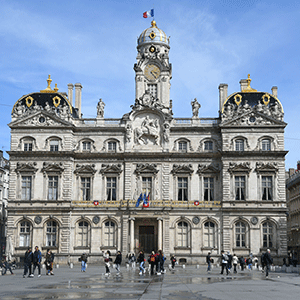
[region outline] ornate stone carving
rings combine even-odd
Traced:
[[[201,106],[198,102],[196,98],[191,102],[192,108],[193,119],[194,118],[198,118],[199,112],[199,108],[200,110]]]
[[[277,174],[278,170],[277,163],[275,162],[269,162],[265,163],[261,162],[256,162],[256,167],[255,171],[258,173],[265,172],[276,172]]]
[[[249,174],[251,170],[250,165],[250,163],[249,162],[237,163],[231,163],[230,161],[228,170],[231,175],[235,172],[243,172]]]
[[[63,163],[52,163],[44,162],[43,164],[43,168],[41,170],[44,174],[48,172],[53,172],[61,174],[64,170],[63,165]]]
[[[40,216],[36,216],[34,219],[34,220],[36,224],[40,224],[42,221],[42,217]]]
[[[203,164],[198,164],[198,167],[197,174],[208,173],[216,173],[220,172],[220,167],[218,163],[217,165],[211,164],[207,164],[209,165]]]
[[[122,165],[120,164],[102,164],[100,172],[101,174],[110,173],[115,173],[120,174],[122,171]]]
[[[87,165],[81,164],[83,165],[79,164],[76,164],[76,168],[74,172],[77,176],[81,174],[89,174],[94,175],[96,173],[95,164],[85,164]]]
[[[97,118],[103,118],[104,116],[104,110],[105,104],[102,100],[101,97],[97,105]]]
[[[172,169],[171,172],[173,175],[184,173],[188,173],[190,175],[194,172],[193,168],[191,164],[181,164],[183,165],[174,164]]]
[[[34,173],[38,170],[35,166],[38,164],[36,162],[30,163],[31,162],[27,163],[17,163],[17,168],[16,166],[15,172],[19,173],[23,172],[27,172]]]
[[[165,122],[163,126],[164,127],[163,136],[164,141],[167,143],[169,142],[170,130],[170,124],[166,122]]]
[[[159,123],[158,119],[151,120],[148,115],[146,117],[142,123],[141,126],[134,129],[134,140],[136,144],[144,144],[144,145],[148,144],[148,141],[152,139],[153,140],[155,145],[159,145],[159,135],[160,137],[159,131],[160,133]]]
[[[129,143],[131,142],[132,136],[132,128],[131,124],[127,124],[126,127],[126,142]]]
[[[136,168],[135,173],[139,175],[142,173],[153,173],[154,175],[158,173],[157,166],[156,164],[151,164],[145,163],[147,164],[137,164]]]

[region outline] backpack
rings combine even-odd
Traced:
[[[153,254],[150,258],[150,262],[155,262],[155,256]]]

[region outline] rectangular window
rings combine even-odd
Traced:
[[[208,151],[212,151],[213,149],[213,142],[211,141],[206,141],[204,144],[204,150]]]
[[[246,247],[246,226],[242,222],[238,222],[236,225],[236,247]]]
[[[262,151],[270,151],[271,149],[271,144],[269,139],[265,139],[263,140],[262,141]]]
[[[22,192],[21,199],[24,200],[31,200],[32,182],[32,176],[22,176]]]
[[[50,151],[56,151],[54,152],[58,151],[59,147],[59,141],[55,140],[51,140],[53,141],[50,141]]]
[[[92,200],[90,199],[91,183],[91,178],[89,177],[81,177],[81,200],[85,201]]]
[[[245,200],[245,176],[235,176],[235,200]]]
[[[143,196],[145,193],[147,197],[149,194],[149,200],[151,200],[152,183],[152,177],[143,177],[142,180],[142,190]]]
[[[48,179],[48,200],[57,200],[58,198],[58,176],[49,176]]]
[[[214,178],[208,177],[204,177],[204,200],[207,201],[213,201],[214,199]]]
[[[24,143],[24,151],[32,151],[32,143]]]
[[[178,142],[178,150],[183,152],[187,152],[187,142]]]
[[[116,142],[108,142],[108,151],[112,152],[116,152]]]
[[[178,199],[176,200],[183,201],[187,201],[188,199],[188,178],[184,177],[178,177]]]
[[[273,200],[272,193],[272,176],[262,176],[262,200]]]
[[[116,200],[116,179],[118,178],[114,177],[107,177],[106,181],[107,185],[107,200]]]
[[[239,139],[235,141],[235,151],[244,151],[244,140]]]
[[[82,150],[85,151],[90,151],[91,149],[91,142],[83,142],[82,145]]]
[[[157,85],[155,84],[148,84],[148,88],[150,92],[150,94],[151,94],[155,97],[157,97]]]

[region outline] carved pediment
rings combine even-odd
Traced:
[[[278,170],[277,163],[275,162],[269,162],[265,163],[261,162],[256,162],[256,167],[255,171],[258,173],[269,172],[276,172],[277,174]]]
[[[101,174],[114,173],[120,174],[122,171],[122,165],[120,164],[102,164],[100,172]]]
[[[43,168],[40,170],[44,173],[48,173],[50,172],[57,173],[61,174],[64,170],[63,165],[62,163],[50,163],[44,162],[43,164]]]
[[[35,166],[38,164],[35,162],[31,163],[17,163],[17,168],[16,166],[15,172],[20,173],[25,172],[34,173],[38,170]]]
[[[191,164],[183,164],[181,165],[175,164],[174,163],[173,168],[171,172],[173,175],[180,174],[187,174],[191,175],[194,171]]]
[[[96,173],[95,164],[89,164],[83,165],[85,164],[80,165],[82,164],[78,164],[77,163],[76,168],[74,172],[76,175],[94,175]]]
[[[244,162],[242,163],[229,163],[229,167],[228,170],[230,174],[232,174],[236,172],[240,172],[249,174],[251,170],[249,162]]]
[[[244,126],[251,125],[249,126],[274,125],[286,125],[286,123],[282,121],[276,119],[272,117],[272,115],[265,114],[262,112],[257,112],[253,110],[251,110],[251,111],[244,114],[242,114],[238,116],[233,116],[233,118],[227,119],[222,118],[222,125],[220,126]]]
[[[210,173],[216,173],[220,172],[220,168],[219,165],[209,164],[210,165],[203,164],[199,164],[198,167],[197,174]]]
[[[26,114],[25,113],[24,118],[12,122],[8,125],[11,127],[20,127],[27,126],[29,127],[34,126],[47,127],[56,126],[54,127],[61,126],[69,126],[72,124],[67,121],[63,120],[57,116],[56,115],[56,114],[45,111],[37,111],[37,112],[30,114]]]
[[[137,164],[137,166],[135,172],[135,173],[139,175],[139,174],[144,173],[153,173],[154,175],[158,173],[157,166],[156,164],[150,164],[146,163],[148,164]]]

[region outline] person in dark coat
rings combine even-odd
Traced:
[[[5,258],[1,261],[2,275],[5,275],[8,269],[10,272],[12,276],[14,274],[11,268],[11,266],[9,262],[7,262],[7,261]]]
[[[175,255],[172,255],[170,259],[171,261],[171,265],[173,270],[174,270],[176,261],[177,261]]]
[[[241,267],[241,271],[244,271],[245,261],[245,259],[242,255],[239,259],[239,262]]]
[[[139,275],[141,275],[146,272],[145,269],[145,258],[143,250],[142,252],[141,250],[138,256],[137,261],[139,264],[139,266],[140,270]]]
[[[208,252],[208,255],[206,257],[206,262],[208,266],[207,268],[207,272],[211,271],[211,261],[212,263],[211,259],[212,260],[211,256],[211,252]]]
[[[114,262],[117,273],[117,276],[120,272],[120,267],[122,260],[122,255],[120,251],[118,251],[116,257],[116,258]]]
[[[83,253],[80,258],[81,264],[81,272],[85,272],[86,270],[87,261],[88,257],[87,259],[87,254],[85,253]]]
[[[30,246],[26,252],[25,251],[24,266],[24,270],[23,277],[24,279],[27,274],[28,271],[29,273],[28,277],[33,277],[32,271],[33,255],[31,247]]]
[[[154,275],[154,268],[156,264],[156,256],[154,251],[152,251],[151,255],[149,257],[148,261],[151,266],[151,275]]]
[[[273,264],[273,260],[271,256],[270,250],[268,248],[267,251],[264,256],[264,261],[266,268],[266,278],[268,278],[270,267],[271,264]]]
[[[228,266],[228,257],[226,253],[225,255],[225,253],[222,249],[221,254],[221,263],[222,267],[220,275],[221,274],[225,273],[224,272],[224,268],[226,271],[226,275],[230,274],[229,273]]]
[[[165,273],[164,264],[166,258],[165,257],[162,251],[163,250],[159,250],[160,256],[160,267],[161,273]]]
[[[53,267],[54,255],[50,250],[51,249],[47,249],[47,251],[45,259],[46,271],[46,275],[54,275],[53,271]]]
[[[38,277],[42,276],[41,275],[41,264],[42,256],[41,252],[38,247],[37,245],[35,248],[35,250],[33,254],[33,273],[32,273],[34,276],[35,269],[38,268]]]

